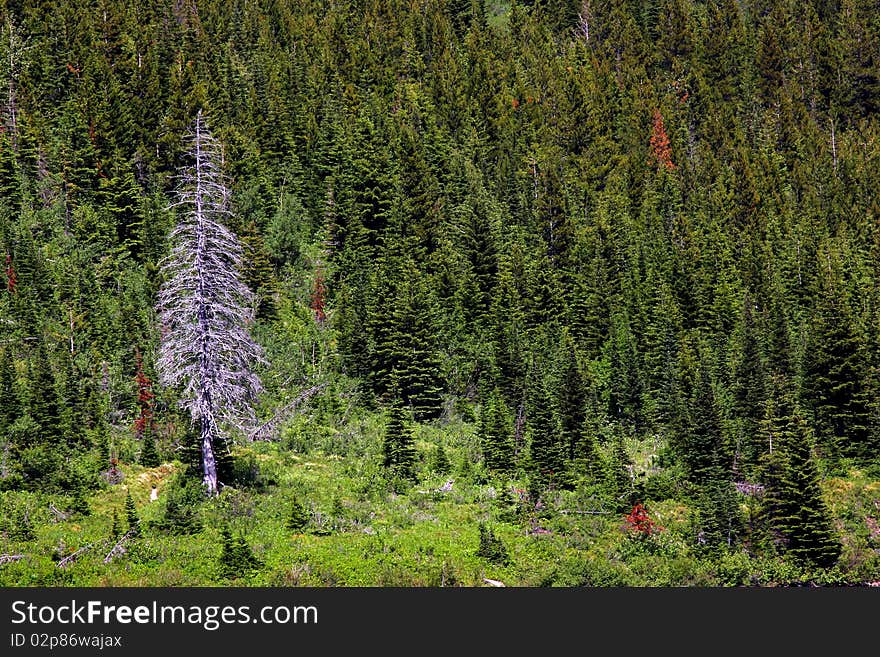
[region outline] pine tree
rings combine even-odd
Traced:
[[[153,408],[155,395],[152,390],[152,380],[144,373],[143,360],[139,348],[136,348],[135,352],[136,366],[136,373],[135,380],[137,387],[137,396],[138,416],[135,422],[134,427],[136,438],[143,439],[144,434],[152,431],[154,422],[153,419]]]
[[[476,553],[477,556],[485,559],[491,563],[502,565],[507,565],[510,561],[509,552],[501,539],[496,536],[492,528],[482,521],[478,526],[479,534],[479,544]]]
[[[219,573],[221,577],[231,579],[244,577],[254,570],[260,568],[262,564],[251,548],[245,541],[243,535],[239,532],[234,538],[228,526],[221,527],[221,553],[219,559]]]
[[[451,463],[443,446],[438,443],[435,446],[431,454],[427,465],[430,470],[438,474],[447,474],[451,469]]]
[[[133,536],[137,536],[140,532],[140,519],[138,514],[132,497],[130,491],[127,491],[124,509],[125,509],[126,521],[128,528],[128,533]]]
[[[112,513],[112,517],[110,535],[110,540],[116,541],[120,537],[121,533],[118,511],[115,507]]]
[[[256,317],[260,319],[272,319],[277,318],[278,307],[278,284],[271,261],[271,256],[262,235],[254,220],[246,223],[242,231],[241,242],[243,249],[243,259],[244,265],[242,275],[244,281],[257,299],[257,306]]]
[[[788,416],[776,415],[777,425],[781,430],[776,436],[776,442],[773,452],[768,452],[764,458],[764,482],[766,491],[762,509],[762,514],[770,528],[779,538],[785,550],[800,560],[824,567],[831,567],[841,554],[842,547],[832,527],[830,514],[824,500],[813,450],[813,442],[810,429],[799,409],[794,408]],[[785,413],[781,408],[777,413]]]
[[[241,428],[254,422],[253,402],[263,387],[253,367],[263,361],[263,351],[247,332],[253,321],[253,294],[241,280],[242,252],[238,239],[223,224],[229,193],[223,182],[220,170],[220,145],[207,129],[200,111],[190,137],[190,156],[193,162],[184,174],[179,203],[188,210],[171,234],[172,251],[161,267],[166,280],[160,291],[157,309],[164,335],[157,364],[163,384],[182,390],[181,404],[199,426],[203,482],[212,496],[218,492],[217,444],[226,440],[230,426]]]
[[[580,444],[587,428],[586,421],[588,394],[588,384],[582,373],[575,349],[575,344],[566,330],[560,345],[561,371],[557,393],[562,438],[565,458],[569,461],[573,461],[575,457],[580,451]]]
[[[552,486],[558,487],[567,482],[564,463],[564,447],[559,420],[550,394],[541,376],[537,375],[529,396],[527,423],[530,435],[528,446],[530,480],[534,489],[540,491]]]
[[[395,398],[388,412],[388,420],[385,430],[383,441],[383,465],[395,475],[403,479],[414,480],[416,454],[414,441],[405,408],[400,400]]]
[[[6,253],[5,258],[6,289],[9,295],[16,295],[17,280],[17,276],[11,253]]]
[[[864,385],[866,365],[859,336],[854,332],[854,316],[842,299],[831,295],[835,293],[829,289],[819,302],[816,321],[811,330],[804,354],[803,379],[801,395],[801,403],[814,411],[816,432],[820,446],[827,450],[829,456],[848,456],[860,458],[872,458],[864,449],[868,444],[871,412]]]
[[[314,315],[315,320],[319,326],[323,326],[327,318],[327,290],[323,273],[320,270],[315,273],[309,305]]]
[[[294,496],[290,503],[289,510],[286,520],[286,527],[290,530],[296,533],[302,532],[308,523],[310,518],[308,513],[304,506],[299,500],[298,496]]]
[[[161,460],[153,433],[150,429],[143,433],[141,438],[142,444],[139,460],[140,464],[147,468],[153,468],[157,467],[161,464]]]
[[[21,415],[21,406],[15,388],[15,369],[11,345],[0,348],[0,434],[5,433],[6,429]]]
[[[477,433],[485,465],[488,470],[501,473],[508,472],[514,468],[514,457],[513,428],[509,418],[509,413],[499,389],[495,388],[490,394],[481,409]]]
[[[74,513],[81,516],[87,516],[91,514],[91,508],[85,496],[84,486],[80,484],[75,486],[73,490],[70,509]]]
[[[40,424],[43,442],[54,444],[61,440],[61,411],[59,407],[55,379],[44,342],[41,338],[38,342],[35,352],[31,354],[30,361],[29,386],[29,414]]]
[[[755,442],[758,432],[758,426],[763,416],[763,404],[767,394],[766,374],[759,348],[757,330],[752,299],[747,296],[744,303],[735,356],[733,385],[734,409],[737,418],[736,455],[737,467],[754,465],[760,452]]]
[[[621,511],[627,510],[634,504],[636,495],[633,473],[633,463],[626,449],[622,435],[615,435],[611,439],[609,454],[605,464],[606,476],[606,486],[614,501],[616,510]]]
[[[372,368],[378,391],[386,393],[396,385],[402,402],[409,407],[418,422],[438,418],[442,411],[442,384],[439,359],[436,351],[434,324],[427,286],[411,260],[397,270],[392,270],[399,281],[392,307],[387,309],[388,298],[382,295],[376,297],[377,305],[370,309],[371,320],[368,326],[374,336],[375,346]]]

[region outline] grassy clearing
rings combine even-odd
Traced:
[[[89,513],[74,513],[72,497],[25,492],[0,492],[3,515],[0,554],[24,554],[24,558],[0,565],[0,586],[470,586],[656,586],[778,585],[817,580],[817,576],[783,560],[758,560],[741,551],[720,555],[701,554],[693,539],[688,505],[672,499],[647,500],[653,518],[664,530],[639,541],[627,533],[622,514],[602,508],[589,488],[555,492],[542,510],[525,509],[516,502],[517,480],[500,481],[486,476],[471,459],[474,442],[472,427],[464,423],[421,427],[416,437],[420,460],[418,481],[409,486],[388,480],[378,463],[379,425],[369,417],[356,421],[363,433],[345,456],[324,452],[321,441],[336,442],[335,429],[308,436],[305,426],[294,426],[281,443],[257,443],[237,450],[236,457],[251,468],[252,478],[247,486],[225,487],[217,498],[198,504],[199,532],[177,535],[157,528],[182,465],[170,462],[151,469],[122,463],[123,480],[87,497]],[[848,476],[827,480],[827,497],[845,546],[839,570],[818,575],[833,583],[880,580],[880,534],[875,527],[880,511],[880,482],[854,470]],[[230,577],[222,575],[222,528],[243,539],[258,560],[258,566]],[[141,535],[122,544],[125,551],[104,562],[113,545],[114,511],[118,533],[125,532],[125,500],[130,493],[140,520]],[[294,497],[304,505],[309,520],[299,532],[289,529],[286,523]],[[480,553],[481,524],[501,543],[501,554],[488,558]],[[639,465],[646,470],[655,446],[646,442],[627,445]],[[437,445],[442,445],[449,457],[449,472],[434,472],[428,465]],[[304,451],[289,451],[294,443],[310,446]],[[150,501],[150,491],[155,484],[159,500]],[[64,568],[60,563],[80,551]]]

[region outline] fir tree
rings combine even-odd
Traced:
[[[0,433],[5,433],[6,428],[12,424],[21,414],[21,406],[15,388],[15,369],[11,347],[7,345],[0,350]]]
[[[290,503],[288,514],[286,520],[286,527],[290,530],[296,533],[300,533],[307,525],[310,519],[309,515],[303,504],[299,500],[298,496],[294,496]]]
[[[811,431],[799,410],[795,407],[788,416],[777,416],[782,431],[778,434],[774,451],[766,454],[764,458],[764,480],[766,492],[762,508],[762,514],[770,528],[777,536],[784,550],[800,560],[822,567],[831,567],[841,554],[842,547],[831,523],[831,517],[824,500],[813,450]]]
[[[657,167],[657,169],[670,171],[676,169],[676,165],[672,162],[670,141],[667,134],[662,114],[659,109],[654,109],[652,119],[652,130],[650,140],[650,149],[649,164]]]
[[[564,446],[565,458],[571,462],[580,451],[580,443],[584,436],[586,428],[586,417],[588,394],[588,384],[581,371],[573,341],[566,330],[560,347],[561,355],[561,374],[558,387],[559,410],[561,435]]]
[[[439,443],[434,446],[427,465],[430,470],[438,474],[447,474],[451,469],[451,463],[443,446]]]
[[[120,527],[118,511],[114,508],[112,513],[112,517],[110,535],[110,539],[114,541],[118,540],[122,533]]]
[[[133,536],[137,536],[140,532],[140,519],[136,509],[135,504],[130,492],[129,490],[126,495],[125,505],[124,506],[128,531]]]
[[[832,456],[871,457],[864,450],[869,443],[870,409],[864,385],[866,366],[859,336],[855,333],[852,314],[842,300],[832,297],[833,291],[828,291],[819,303],[817,320],[810,333],[806,348],[801,400],[803,405],[814,410],[816,431],[819,444]]]
[[[140,464],[145,467],[150,468],[158,467],[161,463],[161,459],[156,445],[156,441],[151,431],[147,430],[142,436],[142,446],[139,459]]]
[[[383,440],[383,465],[395,475],[403,479],[414,479],[416,454],[414,442],[406,411],[402,403],[396,399],[392,404],[388,412],[388,419]]]
[[[495,472],[509,472],[514,466],[514,456],[513,430],[509,417],[509,413],[500,391],[496,388],[491,393],[481,409],[477,433],[485,464],[488,470]]]
[[[233,579],[245,577],[254,570],[259,568],[263,565],[245,541],[243,536],[240,532],[233,537],[231,531],[227,526],[222,526],[221,531],[221,553],[219,559],[219,574],[222,578]]]
[[[565,483],[564,449],[559,421],[549,392],[542,378],[538,377],[531,392],[527,422],[529,429],[529,459],[530,479],[537,490],[543,490],[550,486],[557,487]]]
[[[494,564],[505,565],[509,563],[510,559],[508,550],[501,539],[496,536],[492,528],[482,521],[478,526],[479,534],[479,544],[476,553],[476,555]]]
[[[83,487],[81,484],[74,487],[71,501],[70,510],[74,513],[81,516],[87,516],[91,514],[91,508],[85,496],[85,492]]]

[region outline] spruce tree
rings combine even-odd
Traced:
[[[430,470],[438,474],[447,474],[451,469],[451,463],[448,457],[445,449],[442,444],[437,443],[432,451],[427,465]]]
[[[477,434],[486,467],[489,471],[503,473],[512,470],[514,462],[513,428],[509,418],[509,412],[499,389],[495,388],[489,395],[480,412]]]
[[[148,430],[143,433],[142,440],[142,446],[139,459],[141,465],[148,468],[153,468],[159,466],[161,462],[160,456],[156,445],[156,441],[151,430]]]
[[[57,444],[61,438],[61,411],[59,407],[54,375],[44,341],[40,339],[34,352],[30,353],[29,392],[29,399],[28,410],[32,418],[40,425],[42,441],[46,443]]]
[[[0,350],[0,433],[5,433],[6,429],[20,416],[21,408],[15,388],[15,370],[11,346],[7,345]]]
[[[552,398],[541,375],[536,375],[530,391],[527,415],[527,422],[529,437],[528,450],[530,481],[535,490],[542,491],[550,486],[559,487],[566,482],[566,476],[564,460],[564,447],[560,423]]]
[[[478,524],[479,538],[479,542],[476,555],[494,564],[505,565],[509,563],[510,557],[507,548],[501,539],[497,537],[492,528],[482,521]]]
[[[861,458],[872,458],[865,449],[869,444],[871,411],[865,388],[866,364],[860,339],[855,330],[853,313],[842,299],[833,296],[833,291],[826,291],[818,304],[816,320],[810,331],[805,351],[801,403],[814,411],[816,435],[820,445],[830,457],[847,456]]]
[[[392,258],[389,271],[390,279],[398,282],[390,308],[386,294],[376,295],[377,304],[371,308],[368,329],[372,332],[375,345],[372,368],[377,392],[388,394],[395,385],[403,403],[411,409],[414,419],[424,421],[438,418],[442,411],[442,383],[439,360],[436,349],[433,314],[426,284],[411,259],[397,265],[397,258]],[[394,289],[388,281],[376,281],[380,288]]]
[[[415,480],[415,469],[416,451],[407,412],[400,399],[395,399],[388,410],[388,417],[383,440],[383,465],[396,476],[404,479]]]
[[[841,554],[842,546],[833,528],[829,511],[824,500],[815,458],[812,433],[802,413],[795,406],[786,417],[777,414],[787,412],[781,407],[777,412],[775,425],[779,428],[773,452],[768,452],[763,459],[765,494],[761,513],[769,529],[777,536],[785,551],[801,561],[824,567],[831,567]]]
[[[564,447],[564,456],[570,463],[580,451],[580,444],[586,429],[586,418],[588,395],[588,383],[582,372],[573,341],[568,331],[564,331],[560,347],[560,373],[557,391],[561,435]]]
[[[243,538],[243,534],[239,533],[233,536],[228,526],[221,527],[221,553],[219,557],[219,575],[224,578],[231,579],[245,577],[254,570],[263,565]]]
[[[763,404],[767,394],[767,386],[766,375],[759,349],[755,313],[752,300],[748,295],[744,301],[735,354],[733,378],[734,411],[737,419],[736,451],[737,465],[741,467],[752,465],[756,462],[759,450],[755,443],[759,423],[763,415]]]
[[[297,496],[294,496],[290,503],[289,509],[285,524],[288,529],[296,533],[302,532],[309,522],[309,515],[306,509]]]
[[[132,497],[130,491],[127,491],[124,509],[125,509],[126,521],[128,528],[128,532],[133,536],[137,536],[140,532],[140,519],[138,514]]]

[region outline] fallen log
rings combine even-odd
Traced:
[[[4,554],[0,556],[0,565],[2,565],[16,561],[25,558],[26,555],[22,554]]]

